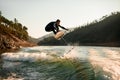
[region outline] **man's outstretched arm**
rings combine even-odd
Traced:
[[[66,27],[60,26],[58,27],[61,27],[62,29],[69,30],[65,28]]]

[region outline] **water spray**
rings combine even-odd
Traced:
[[[66,45],[69,45],[67,41],[62,37],[61,39],[65,42]],[[67,54],[72,51],[75,47],[74,46],[65,54]]]

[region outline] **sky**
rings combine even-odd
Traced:
[[[57,21],[55,20],[60,19],[61,21],[61,25],[67,28],[72,28],[80,26],[93,21],[95,20],[99,20],[102,16],[108,15],[112,12],[120,11],[120,0],[0,0],[0,11],[1,11],[3,16],[10,20],[14,20],[15,17],[17,19],[19,23],[21,23],[28,28],[28,31],[29,35],[35,38],[38,38],[43,36],[47,34],[49,34],[49,32],[45,32],[45,29],[44,29],[47,24],[52,21]]]

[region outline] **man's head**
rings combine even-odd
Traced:
[[[60,20],[58,18],[56,21],[57,26],[58,25],[60,25]]]

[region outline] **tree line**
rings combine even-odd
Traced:
[[[25,26],[24,26],[20,23],[18,21],[15,17],[14,20],[14,21],[9,20],[3,16],[2,17],[2,13],[0,10],[0,34],[7,35],[8,34],[12,34],[20,39],[27,40],[28,40],[28,33],[27,30],[29,29]]]

